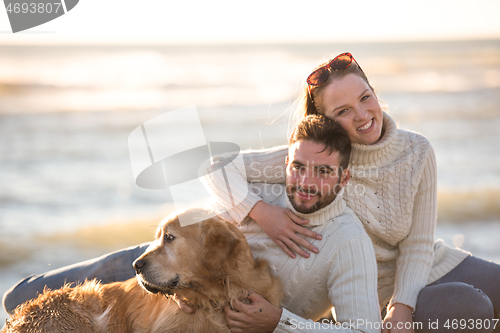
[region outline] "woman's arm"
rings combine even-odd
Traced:
[[[268,149],[243,151],[242,153],[247,173],[247,182],[251,183],[254,182],[279,183],[285,183],[286,173],[286,167],[285,160],[288,153],[288,146],[284,145]]]
[[[239,224],[247,217],[257,202],[263,199],[254,193],[249,183],[259,182],[260,183],[285,183],[285,176],[286,172],[285,161],[288,151],[287,146],[280,146],[271,149],[242,151],[235,159],[233,155],[219,155],[213,157],[212,165],[208,168],[204,178],[206,187],[207,187],[216,201],[226,208],[228,213],[234,221]]]
[[[395,282],[395,291],[388,307],[395,303],[401,303],[415,309],[418,295],[422,288],[426,285],[431,268],[432,262],[434,243],[434,235],[437,218],[437,173],[435,155],[432,147],[429,147],[423,171],[413,205],[412,222],[409,234],[404,240],[399,243],[400,254],[397,260],[397,266]]]
[[[262,197],[253,191],[252,186],[247,182],[285,182],[285,160],[287,153],[287,147],[277,147],[277,148],[260,151],[243,152],[241,156],[234,158],[226,156],[215,156],[203,179],[205,185],[216,201],[226,209],[222,217],[240,224],[247,215],[257,222],[271,239],[277,243],[289,256],[294,257],[296,252],[305,257],[309,257],[309,253],[302,248],[317,253],[318,249],[297,234],[318,239],[321,239],[321,235],[300,226],[309,222],[296,216],[288,209],[262,202]],[[267,161],[271,164],[266,165]]]
[[[385,324],[390,322],[393,328],[391,333],[413,333],[413,326],[403,325],[408,322],[413,323],[412,313],[415,309],[419,292],[427,283],[432,263],[434,240],[434,234],[437,218],[437,175],[435,157],[433,149],[429,148],[421,179],[414,200],[411,229],[408,235],[399,245],[400,254],[397,260],[397,266],[394,291],[393,296],[388,306],[388,312],[384,320]],[[397,328],[399,322],[402,329]]]

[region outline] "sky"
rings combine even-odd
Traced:
[[[0,44],[108,43],[164,43],[169,44],[190,43],[283,43],[306,42],[356,42],[477,39],[500,39],[500,0],[421,0],[417,1],[385,0],[338,1],[326,0],[299,1],[293,0],[286,1],[260,0],[245,1],[223,0],[197,0],[177,1],[155,0],[80,0],[75,8],[59,18],[28,30],[13,35],[5,7],[0,7]]]

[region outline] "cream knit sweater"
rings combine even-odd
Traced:
[[[384,112],[383,123],[383,138],[374,145],[353,144],[350,163],[351,177],[344,195],[347,204],[359,218],[373,243],[378,266],[378,294],[381,309],[388,303],[401,303],[415,308],[420,290],[426,285],[445,275],[460,263],[470,253],[445,245],[442,240],[434,241],[434,234],[437,216],[437,193],[436,164],[433,150],[427,139],[421,135],[413,132],[398,129],[393,119]],[[271,149],[256,151],[247,151],[243,153],[244,165],[248,182],[285,183],[285,161],[288,151],[286,145]],[[253,207],[261,198],[250,189],[242,202],[227,212],[235,222],[242,222]],[[229,169],[227,174],[232,190],[244,193],[248,184],[237,174]],[[216,197],[218,184],[214,186]]]
[[[340,193],[330,205],[310,214],[303,214],[296,212],[286,195],[283,184],[252,184],[251,189],[265,202],[290,209],[297,215],[309,220],[307,227],[323,235],[322,240],[313,240],[312,243],[321,251],[317,254],[311,253],[311,257],[307,259],[299,256],[293,260],[270,239],[256,222],[247,216],[238,227],[244,232],[254,257],[263,257],[269,261],[272,271],[282,280],[285,297],[281,304],[283,311],[279,323],[274,332],[319,332],[332,331],[378,333],[381,321],[377,293],[377,269],[375,255],[371,241],[358,218],[346,204]],[[313,322],[332,309],[333,305],[336,310],[337,328],[332,324]],[[233,224],[235,222],[229,214],[223,213],[219,215]],[[226,172],[232,167],[228,166]]]

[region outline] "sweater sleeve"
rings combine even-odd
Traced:
[[[434,240],[434,235],[437,219],[437,172],[435,155],[431,146],[428,151],[420,182],[414,199],[412,215],[412,223],[409,234],[404,240],[399,243],[399,248],[400,254],[397,260],[397,265],[394,294],[389,304],[389,308],[395,303],[401,303],[409,306],[415,309],[419,292],[426,286],[432,264]]]
[[[336,318],[336,323],[325,322],[315,322],[296,315],[284,308],[278,325],[274,331],[278,333],[306,332],[379,333],[381,328],[381,322],[377,291],[377,266],[373,246],[368,236],[358,236],[350,239],[341,244],[329,259],[329,278],[327,283],[329,298],[335,308]]]
[[[274,148],[256,151],[252,150],[242,152],[235,158],[231,158],[225,155],[215,156],[210,167],[204,176],[204,183],[206,187],[215,201],[222,206],[231,217],[233,221],[239,224],[243,221],[256,203],[262,199],[252,189],[249,183],[257,182],[278,183],[285,183],[285,161],[288,151],[287,146],[280,146]]]

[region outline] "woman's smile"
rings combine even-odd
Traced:
[[[357,131],[367,131],[371,129],[372,129],[372,125],[374,124],[374,118],[373,118],[368,122],[364,124],[364,125],[357,128]]]

